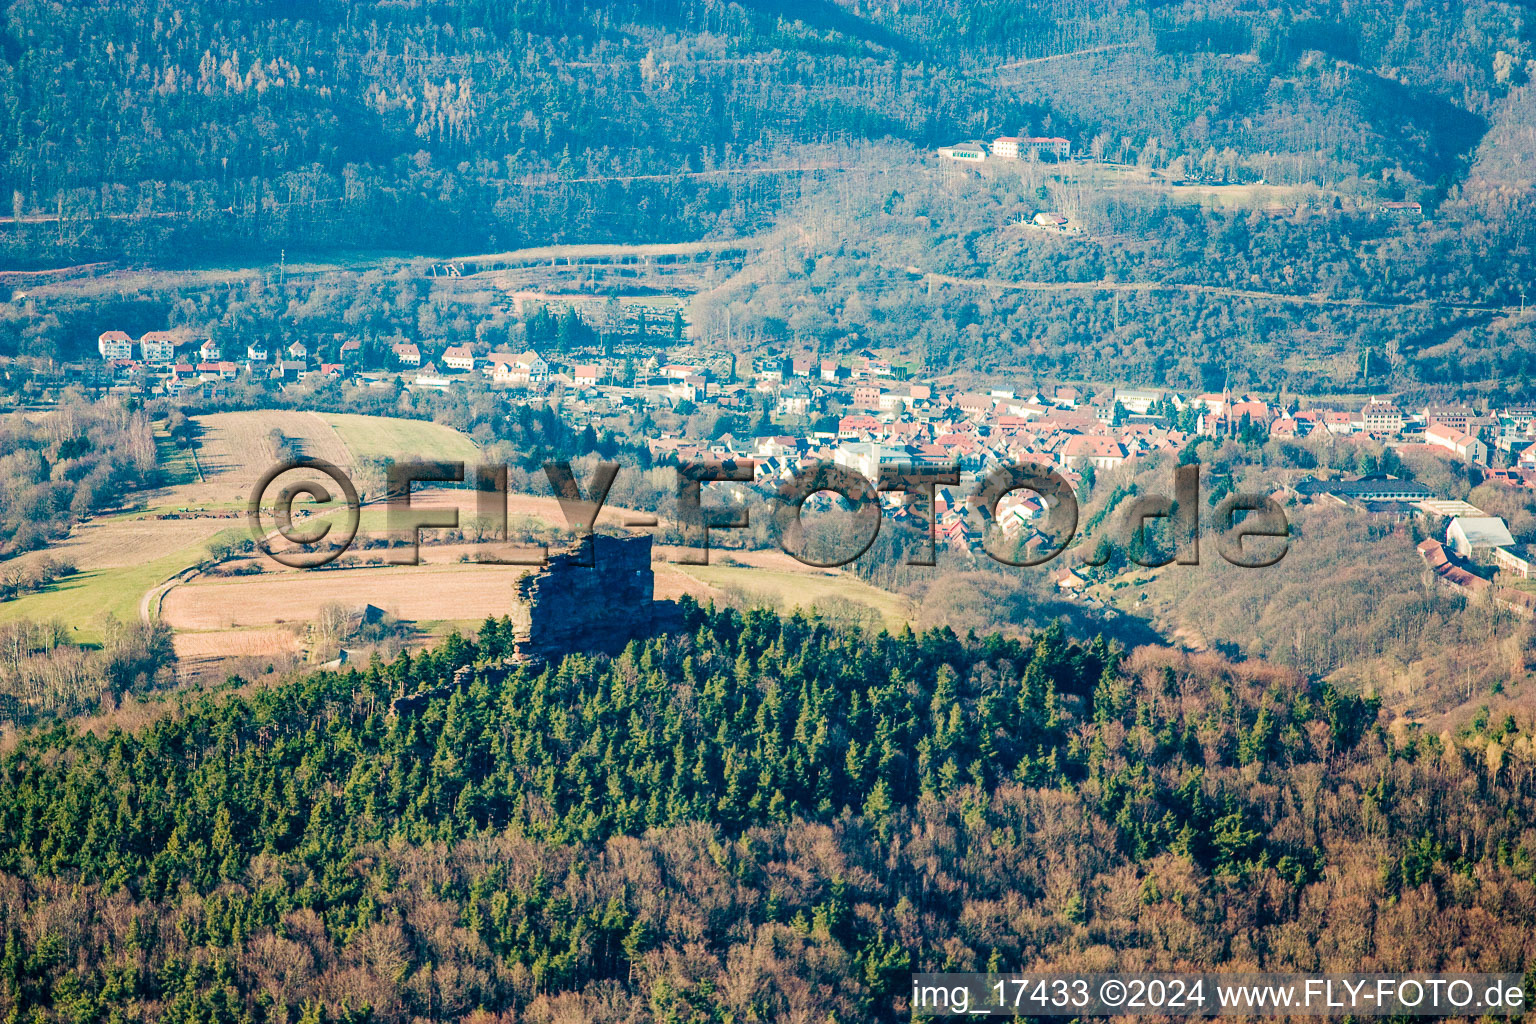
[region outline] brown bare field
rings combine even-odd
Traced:
[[[213,414],[196,418],[200,431],[196,455],[204,480],[186,483],[150,497],[151,503],[178,506],[215,505],[245,505],[255,482],[274,462],[266,439],[274,428],[297,442],[302,455],[322,459],[343,467],[351,465],[352,455],[338,433],[316,413],[290,410],[261,410]]]
[[[402,620],[482,619],[487,615],[506,615],[513,603],[512,587],[524,570],[513,566],[430,565],[275,573],[228,579],[201,578],[172,588],[162,600],[161,619],[176,630],[225,630],[314,620],[325,605],[338,604],[351,609],[371,604]]]
[[[816,569],[790,560],[791,568],[770,568],[763,565],[727,564],[713,560],[706,566],[684,565],[668,568],[666,581],[658,570],[657,597],[674,596],[680,592],[740,607],[765,607],[786,613],[797,609],[833,615],[850,614],[867,617],[893,630],[915,622],[918,611],[906,597],[873,587],[849,573]]]
[[[515,494],[507,496],[508,526],[515,537],[529,531],[543,541],[551,551],[558,551],[574,539],[558,502],[552,497]],[[428,488],[411,493],[412,511],[457,510],[459,527],[472,540],[477,535],[478,513],[476,492],[461,489]],[[499,542],[448,544],[430,543],[438,531],[425,527],[421,532],[420,561],[437,563],[481,560],[481,556],[502,557],[506,547]],[[361,511],[357,537],[359,541],[375,538],[411,539],[410,529],[393,530],[389,528],[390,511],[382,504],[370,504]],[[632,510],[605,505],[598,517],[599,526],[619,529],[631,516],[640,515]],[[364,562],[384,556],[384,552],[356,547],[341,557],[341,564]],[[254,559],[266,572],[287,571],[272,559],[259,556]],[[287,548],[285,543],[273,542],[274,549]]]
[[[286,672],[301,664],[304,652],[303,645],[296,632],[285,628],[273,628],[177,634],[174,642],[178,658],[177,675],[180,684],[194,686],[216,683],[234,674],[250,679],[273,671]]]
[[[216,631],[222,636],[247,635],[259,627],[312,622],[324,605],[337,604],[350,609],[372,604],[399,619],[412,622],[475,621],[508,613],[514,600],[513,587],[526,568],[458,561],[463,557],[474,558],[487,549],[480,544],[423,546],[421,565],[317,570],[284,570],[233,578],[200,577],[172,586],[161,601],[160,618],[179,632]],[[660,560],[654,563],[656,597],[664,601],[686,595],[719,602],[729,596],[723,588],[759,593],[785,609],[830,601],[847,601],[870,605],[895,624],[911,614],[901,599],[872,587],[847,574],[805,566],[779,551],[731,552],[729,563],[716,552],[709,567],[674,566]]]
[[[244,519],[216,518],[212,516],[174,520],[135,518],[111,518],[90,520],[75,527],[68,536],[53,543],[46,550],[21,557],[24,562],[52,558],[72,563],[81,571],[141,565],[157,559],[171,552],[206,541],[222,530],[244,526]]]
[[[567,531],[566,520],[558,501],[554,497],[511,493],[507,498],[508,517],[515,527],[518,519],[533,519],[561,531]],[[440,488],[425,488],[412,491],[411,502],[413,508],[428,509],[458,508],[461,527],[466,526],[477,514],[477,494],[471,490]],[[606,504],[598,516],[599,526],[621,527],[629,516],[641,514],[632,510]],[[383,506],[371,506],[382,514]],[[381,528],[374,532],[384,534]],[[371,524],[365,523],[365,530]]]
[[[303,455],[321,458],[339,464],[350,463],[350,453],[338,434],[317,413],[291,410],[262,410],[258,411],[211,414],[197,418],[201,431],[199,439],[199,460],[205,475],[225,474],[254,477],[270,465],[271,455],[266,446],[267,434],[275,429],[300,442]]]
[[[183,661],[220,660],[228,658],[269,655],[279,653],[298,653],[300,646],[296,634],[284,628],[260,628],[198,633],[178,633],[174,639],[175,648],[179,659]]]
[[[726,600],[725,592],[699,580],[676,567],[665,565],[654,565],[654,595],[657,600],[676,600],[685,595],[693,597],[702,603],[714,602],[722,605]]]
[[[328,603],[355,610],[369,603],[418,628],[414,643],[427,643],[450,624],[469,625],[511,611],[515,582],[528,568],[480,564],[477,559],[506,550],[501,544],[422,545],[420,566],[370,566],[314,571],[290,570],[262,557],[259,576],[180,576],[206,556],[208,542],[243,538],[248,529],[244,513],[254,483],[273,463],[266,437],[275,428],[298,443],[301,452],[351,470],[354,456],[341,434],[317,414],[280,409],[202,416],[198,463],[203,477],[142,495],[139,510],[87,520],[45,554],[75,563],[81,573],[60,587],[7,604],[7,614],[73,624],[84,638],[100,615],[158,617],[176,631],[176,647],[185,679],[218,678],[223,666],[269,658],[289,661],[303,653],[304,629]],[[667,565],[672,554],[656,549],[656,597],[740,602],[748,597],[786,608],[828,602],[853,602],[879,609],[889,621],[899,621],[903,610],[849,576],[804,566],[778,551],[715,551],[706,570]],[[515,532],[529,531],[559,550],[571,536],[562,509],[554,497],[521,494],[507,496],[509,522]],[[479,526],[476,493],[461,489],[424,488],[412,493],[412,504],[421,509],[457,508],[461,528],[474,537]],[[360,537],[387,535],[388,515],[382,504],[368,504],[361,510]],[[607,505],[598,523],[619,529],[642,513]],[[386,552],[358,550],[348,556],[366,560]]]
[[[711,548],[708,557],[708,564],[716,566],[746,566],[776,571],[800,573],[810,576],[837,577],[844,574],[839,570],[806,565],[779,549],[745,550]],[[657,546],[655,559],[670,562],[676,558],[682,549],[669,546]]]

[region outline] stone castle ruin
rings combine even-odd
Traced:
[[[654,602],[654,575],[650,565],[652,538],[591,536],[568,551],[552,555],[543,567],[522,577],[516,585],[515,603],[510,612],[516,646],[514,660],[525,662],[553,661],[575,651],[617,654],[631,641],[669,623],[674,604]],[[450,683],[397,698],[390,703],[393,715],[419,712],[432,702],[471,684],[477,672],[491,679],[501,679],[508,667],[477,670],[467,666],[459,669]]]
[[[650,633],[657,624],[650,536],[616,537],[593,535],[585,538],[572,550],[552,555],[542,568],[521,578],[516,585],[516,602],[511,612],[518,659],[552,661],[573,650],[618,653],[631,639]]]

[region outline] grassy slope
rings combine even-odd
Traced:
[[[79,643],[94,644],[101,640],[105,620],[108,615],[124,621],[138,620],[142,597],[156,586],[206,557],[209,544],[215,539],[237,540],[245,536],[244,527],[223,530],[210,540],[186,546],[141,565],[84,571],[59,581],[42,592],[0,604],[0,622],[28,619],[36,621],[59,621],[72,628],[72,639]]]
[[[205,558],[210,540],[172,549],[139,565],[82,571],[40,593],[0,604],[0,623],[25,619],[62,622],[71,628],[77,642],[99,643],[105,618],[110,615],[121,620],[137,620],[141,598],[154,587]],[[357,458],[396,455],[472,460],[477,449],[471,440],[450,428],[429,422],[346,414],[323,414],[323,418],[333,427]],[[169,474],[171,486],[195,483],[197,475],[188,453],[157,437],[160,461]],[[243,522],[217,533],[219,539],[238,540],[248,536]],[[150,512],[170,510],[185,505],[173,494]],[[102,518],[128,520],[144,517],[145,509]],[[383,528],[383,517],[379,514],[377,528]]]
[[[905,598],[871,586],[850,575],[823,575],[812,571],[798,572],[751,566],[712,565],[677,565],[673,568],[713,588],[738,592],[752,603],[765,603],[787,612],[795,608],[809,609],[814,606],[825,610],[851,605],[871,608],[879,615],[885,627],[893,630],[914,619],[915,611]]]
[[[472,440],[452,428],[428,421],[377,417],[355,414],[319,413],[320,417],[339,434],[356,459],[391,458],[398,460],[413,458],[473,461],[478,449]]]

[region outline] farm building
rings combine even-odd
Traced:
[[[966,142],[941,148],[937,151],[941,157],[957,161],[981,163],[986,160],[986,148],[981,142]]]
[[[1471,558],[1478,552],[1487,552],[1491,549],[1512,546],[1515,542],[1502,518],[1490,516],[1475,517],[1462,516],[1453,519],[1447,528],[1446,543],[1458,557]]]

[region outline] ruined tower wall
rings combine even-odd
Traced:
[[[518,657],[552,659],[574,650],[616,653],[632,638],[649,633],[654,625],[654,576],[651,566],[651,537],[608,537],[598,535],[587,540],[595,546],[590,567],[578,563],[585,559],[581,550],[552,555],[547,565],[519,580],[512,618]]]

